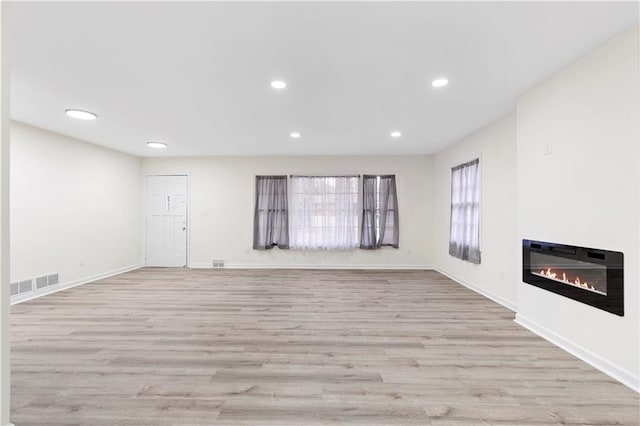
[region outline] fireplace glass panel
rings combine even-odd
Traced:
[[[589,291],[607,296],[607,283],[606,266],[583,261],[570,259],[531,251],[530,254],[530,269],[532,274]]]

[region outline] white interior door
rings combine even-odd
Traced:
[[[188,181],[187,176],[171,175],[173,176],[148,176],[146,184],[147,199],[146,218],[146,265],[162,267],[185,267],[187,262],[187,241]]]

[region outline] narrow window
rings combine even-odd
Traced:
[[[365,175],[363,179],[363,213],[360,249],[376,249],[384,246],[399,247],[399,230],[398,207],[396,184],[395,175]]]
[[[451,210],[449,254],[457,258],[479,264],[481,260],[480,243],[480,187],[479,158],[470,162],[462,164],[452,168],[451,181]]]

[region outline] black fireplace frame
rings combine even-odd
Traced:
[[[523,263],[523,282],[586,304],[620,316],[624,316],[624,254],[620,252],[597,249],[523,239],[522,247]],[[531,251],[563,258],[588,262],[606,267],[607,289],[607,294],[605,295],[555,281],[532,273],[530,257]]]

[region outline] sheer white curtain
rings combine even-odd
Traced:
[[[452,256],[475,263],[480,263],[480,185],[479,158],[470,162],[452,168],[451,183],[451,216],[449,252]]]
[[[290,181],[291,187],[290,210],[291,223],[290,234],[290,248],[305,249],[350,249],[358,246],[358,177],[344,176],[328,176],[324,177],[306,176],[293,176]]]

